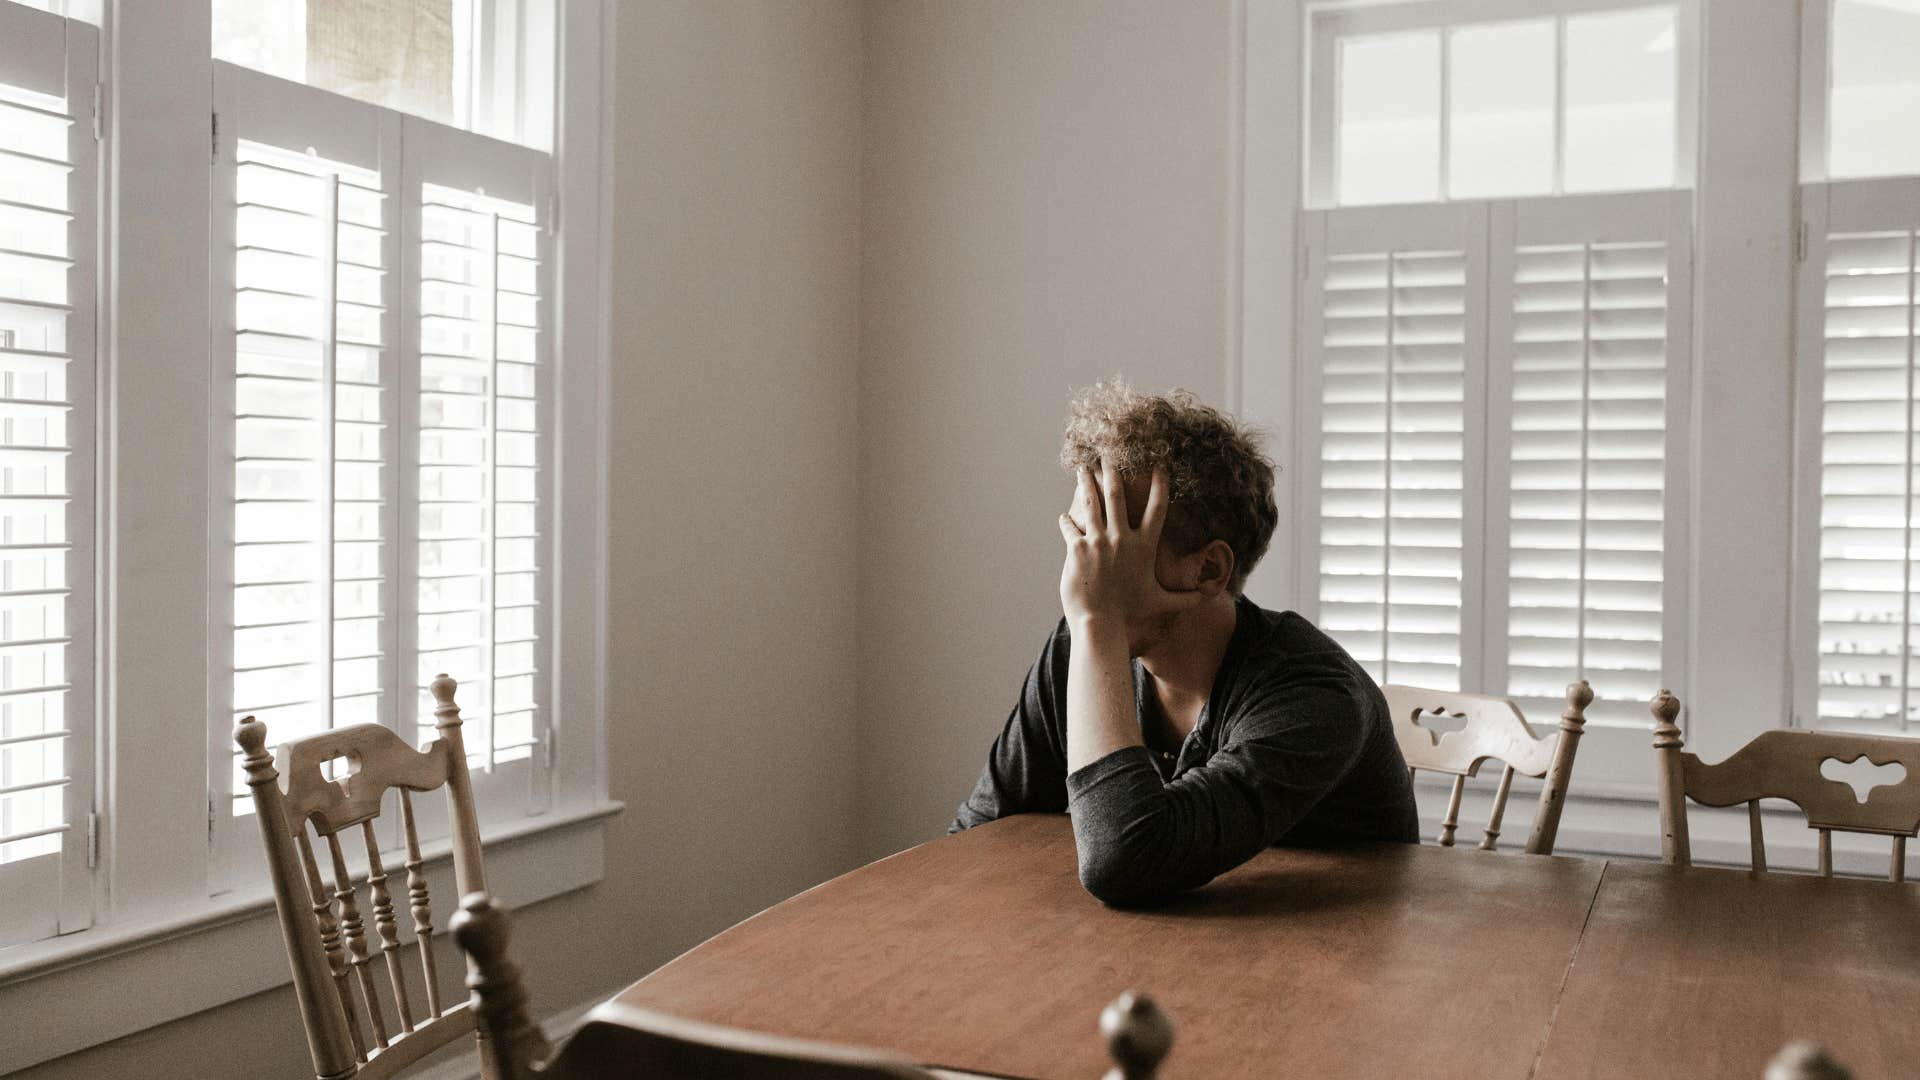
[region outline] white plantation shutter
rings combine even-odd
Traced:
[[[1916,372],[1920,356],[1920,260],[1920,179],[1810,185],[1802,194],[1806,220],[1801,286],[1801,331],[1803,460],[1813,463],[1817,474],[1803,475],[1800,537],[1802,636],[1795,654],[1812,660],[1796,689],[1801,724],[1888,733],[1920,731],[1920,696],[1916,696],[1915,563]]]
[[[51,15],[0,5],[0,947],[86,928],[92,920],[89,823],[94,791],[94,391],[96,314],[97,145],[93,124],[97,38],[92,28]]]
[[[1488,686],[1517,700],[1529,715],[1551,718],[1563,706],[1566,683],[1587,678],[1598,695],[1588,720],[1627,727],[1644,727],[1647,700],[1680,671],[1677,650],[1683,638],[1678,556],[1684,549],[1680,427],[1689,339],[1687,203],[1681,195],[1654,193],[1528,201],[1497,208],[1493,217],[1490,376],[1497,397],[1492,437],[1505,443],[1489,452],[1491,510],[1505,519],[1489,539],[1490,626]]]
[[[235,67],[216,65],[216,102],[220,124],[214,203],[215,346],[227,375],[217,429],[232,439],[216,472],[217,503],[229,509],[230,544],[215,547],[213,625],[229,627],[230,660],[216,669],[211,751],[229,762],[221,795],[232,815],[250,815],[253,806],[230,734],[237,720],[250,715],[264,721],[272,744],[350,723],[392,722],[394,512],[390,492],[398,439],[393,419],[396,348],[398,124],[375,110]],[[215,830],[232,830],[222,861],[228,881],[246,878],[258,860],[250,823],[234,829],[223,812]]]
[[[1640,728],[1651,694],[1684,669],[1685,430],[1690,342],[1688,195],[1658,192],[1417,206],[1350,208],[1304,214],[1305,276],[1301,307],[1302,578],[1315,584],[1306,609],[1380,681],[1515,697],[1529,716],[1549,724],[1563,706],[1565,685],[1586,677],[1598,696],[1590,722]],[[1608,780],[1638,781],[1645,755],[1620,749],[1594,744],[1583,768]]]
[[[459,679],[464,735],[484,815],[537,812],[544,804],[545,755],[534,752],[548,733],[550,619],[550,531],[542,525],[551,503],[552,377],[548,325],[551,304],[548,211],[551,165],[546,154],[410,118],[405,129],[409,251],[417,258],[417,318],[409,320],[410,354],[418,355],[417,385],[408,393],[416,411],[418,465],[406,500],[416,516],[414,567],[417,615],[411,624],[415,721],[423,738],[432,733],[433,703],[426,685],[441,671]]]
[[[1317,212],[1306,215],[1308,270],[1305,311],[1310,412],[1301,434],[1308,442],[1311,525],[1307,574],[1316,583],[1317,621],[1378,679],[1454,690],[1477,680],[1477,610],[1467,601],[1478,591],[1480,375],[1484,345],[1484,211],[1475,206]]]
[[[546,773],[548,609],[551,403],[547,310],[551,294],[546,219],[551,157],[228,65],[216,64],[217,136],[215,237],[217,286],[215,338],[231,377],[222,381],[232,440],[218,469],[231,535],[216,566],[216,621],[232,627],[230,658],[217,668],[210,750],[224,765],[214,830],[223,885],[258,877],[257,841],[232,819],[252,810],[230,737],[237,718],[258,715],[275,742],[346,724],[376,721],[420,742],[435,736],[428,684],[441,671],[455,677],[482,821],[518,818],[546,807]],[[429,839],[446,828],[437,800],[421,804],[420,827]]]

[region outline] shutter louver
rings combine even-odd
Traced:
[[[418,514],[418,652],[419,720],[423,737],[432,732],[432,700],[425,687],[438,672],[458,673],[466,746],[475,769],[529,757],[538,732],[540,616],[540,386],[540,233],[534,206],[423,183],[419,251],[421,272]]]
[[[1321,625],[1380,681],[1458,690],[1461,680],[1466,364],[1466,255],[1440,251],[1330,256],[1324,270],[1322,323],[1319,618]]]
[[[1824,317],[1819,529],[1818,658],[1817,712],[1819,725],[1881,731],[1911,729],[1915,719],[1913,647],[1916,295],[1916,232],[1905,229],[1828,235],[1822,304]]]
[[[387,424],[384,278],[387,222],[380,176],[367,170],[253,142],[239,141],[234,165],[234,234],[233,717],[258,716],[275,744],[345,724],[382,721],[385,554],[383,477]],[[253,808],[234,753],[233,810],[244,815]]]
[[[1551,715],[1559,710],[1565,686],[1572,678],[1587,678],[1602,695],[1590,715],[1629,723],[1660,686],[1662,655],[1667,353],[1667,251],[1660,241],[1522,245],[1514,254],[1508,602],[1507,692],[1531,715]]]

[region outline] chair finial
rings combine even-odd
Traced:
[[[1806,1040],[1797,1039],[1787,1043],[1768,1065],[1764,1080],[1850,1080],[1851,1074],[1818,1046]]]
[[[483,891],[466,894],[450,923],[450,930],[470,961],[467,979],[473,1010],[483,1031],[487,1032],[502,1077],[517,1078],[534,1075],[537,1066],[551,1054],[551,1048],[531,1018],[528,996],[519,967],[508,954],[510,931],[505,910]]]
[[[1587,680],[1582,679],[1568,684],[1565,693],[1567,706],[1563,711],[1559,725],[1562,730],[1577,733],[1583,729],[1586,722],[1585,711],[1596,698]]]
[[[460,710],[453,697],[459,684],[446,673],[440,673],[431,681],[429,689],[436,703],[434,710],[436,728],[444,728],[450,725],[457,727],[460,723]]]
[[[1680,747],[1684,745],[1676,720],[1681,708],[1680,702],[1668,689],[1660,689],[1650,703],[1650,709],[1655,719],[1653,744],[1655,748]]]
[[[1109,1054],[1115,1064],[1107,1075],[1107,1080],[1152,1080],[1171,1048],[1174,1034],[1171,1022],[1150,997],[1127,991],[1105,1008],[1100,1019],[1100,1029],[1106,1040]]]
[[[1582,714],[1592,704],[1595,696],[1587,680],[1581,679],[1571,683],[1566,688],[1565,695],[1570,710],[1577,711]]]
[[[266,725],[253,716],[247,716],[236,726],[234,737],[236,742],[244,752],[243,764],[249,785],[257,785],[278,781],[278,771],[275,766],[273,754],[266,748],[267,732]]]
[[[264,751],[267,734],[265,724],[249,714],[235,727],[234,737],[236,742],[244,752],[251,756]]]

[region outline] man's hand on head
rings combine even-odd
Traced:
[[[1154,569],[1169,502],[1168,479],[1161,469],[1153,473],[1140,526],[1131,526],[1125,489],[1117,467],[1103,459],[1099,476],[1085,466],[1080,469],[1070,512],[1060,515],[1059,526],[1067,548],[1060,585],[1062,608],[1070,623],[1108,622],[1122,627],[1191,608],[1205,599],[1200,590],[1170,591],[1161,585]]]

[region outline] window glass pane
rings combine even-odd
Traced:
[[[1338,201],[1343,204],[1427,201],[1439,198],[1440,128],[1439,95],[1439,35],[1437,31],[1348,38],[1339,44]]]
[[[1920,173],[1920,0],[1836,0],[1833,10],[1832,43],[1832,93],[1829,126],[1829,174],[1835,178]]]
[[[1675,149],[1675,15],[1669,8],[1568,17],[1566,24],[1566,73],[1564,189],[1569,192],[1661,188],[1673,184]]]
[[[553,75],[553,6],[550,0],[212,0],[212,47],[215,58],[374,104],[508,140],[544,146],[550,137]]]
[[[456,84],[456,66],[463,84],[469,78],[470,65],[455,63],[456,48],[470,49],[471,0],[238,0],[215,0],[213,7],[213,50],[217,58],[331,91],[443,122],[464,126],[473,88]]]
[[[1548,193],[1553,188],[1555,25],[1549,20],[1460,28],[1449,35],[1449,106],[1450,138],[1448,172],[1449,198],[1467,198]]]

